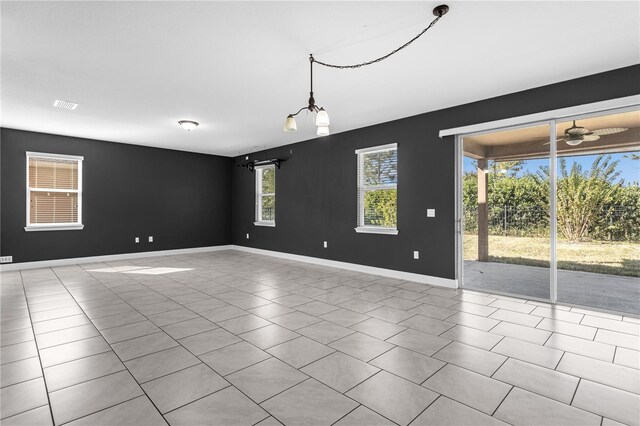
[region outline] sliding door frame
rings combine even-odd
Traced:
[[[460,288],[464,288],[464,258],[463,254],[464,220],[462,184],[463,176],[463,143],[465,137],[475,136],[503,131],[507,131],[539,126],[547,126],[550,142],[549,160],[550,182],[550,201],[549,205],[550,235],[550,251],[549,255],[550,263],[549,281],[550,287],[549,298],[536,298],[514,293],[491,291],[495,293],[541,301],[555,303],[557,299],[557,267],[555,235],[557,231],[557,213],[555,208],[556,184],[556,120],[543,120],[539,121],[504,127],[484,130],[477,132],[456,135],[456,214],[457,234],[456,232],[457,275]]]
[[[527,122],[525,116],[522,123],[500,127],[486,128],[482,123],[477,126],[484,127],[481,131],[455,134],[456,210],[456,276],[459,288],[464,288],[464,258],[463,254],[464,220],[462,184],[463,176],[463,139],[466,137],[543,125],[547,125],[549,129],[550,147],[549,158],[550,200],[549,204],[550,254],[550,286],[549,299],[541,299],[513,293],[493,292],[493,293],[548,302],[555,304],[558,297],[557,266],[557,163],[558,156],[557,149],[557,123],[583,119],[605,115],[636,111],[640,108],[640,103],[634,102],[629,105],[629,98],[622,98],[621,103],[625,106],[611,107],[607,100],[607,108],[569,115],[560,114],[556,117],[543,120]],[[440,135],[446,135],[447,131],[443,131]]]

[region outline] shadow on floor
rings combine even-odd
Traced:
[[[640,278],[630,277],[558,269],[558,301],[566,303],[635,314],[640,314]],[[481,262],[464,260],[464,288],[493,292],[503,292],[538,298],[549,299],[549,292],[550,272],[549,267],[516,265],[493,262]]]

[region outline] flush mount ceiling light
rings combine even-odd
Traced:
[[[352,69],[364,67],[384,60],[408,46],[420,37],[436,24],[440,18],[446,14],[449,10],[448,5],[440,5],[433,9],[433,13],[436,17],[425,29],[413,38],[398,48],[385,55],[370,61],[351,65],[336,65],[318,61],[311,54],[309,58],[310,64],[310,96],[308,101],[308,105],[301,108],[295,113],[289,114],[286,118],[284,128],[284,132],[293,132],[297,130],[297,125],[294,117],[304,110],[316,113],[315,122],[318,136],[325,136],[330,134],[329,126],[330,122],[328,114],[323,107],[319,107],[315,104],[315,100],[313,94],[313,64],[316,63],[325,67],[341,69]]]
[[[182,127],[182,128],[188,131],[192,131],[191,130],[196,128],[199,124],[199,123],[194,121],[188,120],[182,120],[177,123]]]

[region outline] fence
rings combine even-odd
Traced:
[[[269,207],[263,206],[262,209],[262,220],[267,221],[273,221],[275,220],[274,213],[274,209],[273,207]]]
[[[549,214],[548,209],[540,206],[489,206],[488,217],[489,235],[516,236],[543,237],[549,236]],[[590,238],[601,240],[620,241],[640,240],[639,230],[633,219],[638,217],[638,209],[633,206],[610,205],[602,208],[589,233]],[[478,223],[477,206],[464,206],[464,229],[466,233],[477,233]]]

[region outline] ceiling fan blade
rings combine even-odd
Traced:
[[[592,133],[592,134],[585,135],[583,139],[585,141],[595,141],[601,138],[600,137],[600,136],[596,134]]]
[[[591,132],[590,131],[590,130],[583,127],[572,127],[574,128],[570,128],[565,131],[565,135],[574,135],[572,136],[583,135]]]
[[[615,134],[623,132],[628,130],[628,128],[616,127],[612,127],[608,128],[603,128],[591,131],[596,135],[600,135],[599,136]]]

